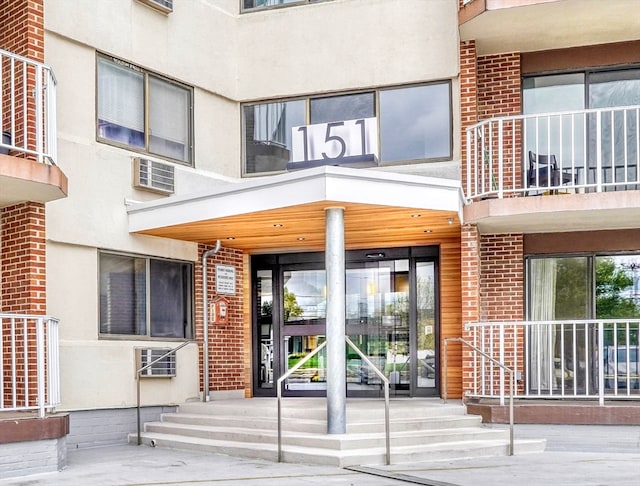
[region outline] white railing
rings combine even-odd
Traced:
[[[44,417],[47,410],[51,410],[60,403],[59,352],[58,319],[46,316],[11,314],[0,314],[0,411],[38,411],[39,417]]]
[[[598,399],[601,405],[607,399],[640,399],[640,319],[609,320],[533,321],[523,322],[496,322],[471,324],[466,327],[470,333],[469,341],[489,356],[514,370],[518,379],[517,398]],[[503,370],[477,354],[472,357],[473,379],[469,396],[481,398],[499,398],[502,404],[509,389]]]
[[[466,196],[470,200],[488,197],[501,197],[525,196],[559,192],[600,192],[618,190],[640,189],[640,106],[630,106],[528,115],[519,115],[488,119],[466,129]],[[544,163],[549,156],[554,156],[550,165]]]
[[[41,163],[55,164],[57,148],[56,137],[56,80],[51,68],[43,64],[0,49],[0,127],[2,134],[0,138],[0,153],[31,157]]]

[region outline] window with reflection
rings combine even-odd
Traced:
[[[192,134],[191,112],[192,108],[192,91],[189,87],[148,72],[127,62],[100,55],[97,60],[97,136],[100,141],[110,143],[191,164],[192,160],[191,144]]]
[[[617,255],[554,256],[530,258],[527,265],[528,277],[528,318],[535,323],[528,327],[530,385],[533,389],[546,390],[586,390],[589,386],[591,392],[597,388],[596,371],[598,365],[611,366],[606,357],[615,354],[616,349],[625,352],[639,348],[640,325],[636,322],[640,315],[640,255],[635,254]],[[604,320],[602,336],[603,357],[598,357],[599,341],[599,323],[590,320]],[[605,382],[605,388],[613,388],[615,384]]]
[[[284,289],[283,298],[284,320],[285,324],[300,324],[313,323],[326,318],[326,272],[323,270],[295,270],[284,272]]]
[[[562,167],[574,166],[584,170],[583,178],[586,183],[595,184],[598,175],[595,170],[599,159],[601,166],[600,180],[611,189],[628,181],[635,181],[637,177],[638,133],[639,117],[637,109],[621,109],[640,105],[640,69],[631,68],[534,76],[523,79],[523,113],[527,115],[546,114],[541,117],[532,116],[526,117],[524,122],[525,146],[523,153],[526,157],[529,150],[541,155],[554,154]],[[597,112],[564,113],[586,109],[601,111]]]
[[[301,4],[312,3],[319,0],[242,0],[243,11],[249,11],[259,9]]]
[[[303,131],[306,124],[321,128],[321,142],[333,142],[339,148],[342,125],[353,124],[356,135],[354,143],[360,143],[360,135],[364,151],[365,121],[376,126],[377,136],[372,139],[376,149],[369,153],[381,154],[373,163],[378,165],[450,160],[452,156],[452,132],[451,87],[449,82],[403,87],[325,97],[315,97],[293,100],[279,100],[243,106],[244,174],[268,173],[287,170],[287,164],[292,161],[293,142],[292,130]],[[329,155],[325,164],[336,165],[341,163],[339,156]],[[326,128],[321,124],[329,124]]]

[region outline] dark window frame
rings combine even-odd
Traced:
[[[98,250],[98,334],[100,339],[121,340],[152,340],[157,341],[168,340],[172,341],[181,340],[193,340],[195,333],[195,275],[193,262],[105,250]],[[102,312],[107,310],[103,303],[103,256],[129,259],[133,262],[137,261],[144,262],[144,302],[137,302],[135,295],[132,300],[137,305],[144,306],[144,332],[121,333],[115,332],[103,332],[103,317]],[[154,318],[151,300],[153,291],[153,275],[151,274],[152,262],[168,265],[176,264],[181,272],[187,269],[188,274],[185,279],[186,287],[181,288],[181,295],[177,296],[181,301],[183,308],[182,316],[183,322],[179,324],[174,323],[175,335],[161,335],[154,333]],[[131,322],[131,330],[138,325]]]
[[[388,166],[409,165],[425,163],[453,161],[453,138],[454,134],[453,117],[452,80],[448,79],[421,83],[415,83],[407,85],[397,85],[357,91],[336,92],[329,95],[310,96],[269,99],[241,104],[242,171],[242,177],[249,177],[281,173],[286,170],[257,171],[247,172],[247,128],[246,109],[258,106],[265,106],[271,104],[303,101],[305,105],[304,119],[306,124],[311,124],[311,101],[336,98],[346,96],[373,93],[373,111],[378,127],[378,155],[382,154],[381,141],[382,135],[380,131],[381,121],[381,109],[380,94],[383,92],[433,86],[443,86],[447,88],[448,94],[448,125],[449,129],[448,154],[444,156],[393,160],[387,161],[381,160],[377,161],[377,166]]]
[[[95,117],[96,141],[121,148],[163,159],[191,167],[194,166],[194,92],[193,87],[118,58],[97,52],[96,63],[96,100]],[[109,129],[100,126],[100,65],[101,61],[138,73],[143,77],[143,132],[141,132],[143,146],[124,142],[102,135],[101,130],[105,131]],[[151,145],[150,108],[150,87],[151,79],[179,88],[187,95],[186,117],[187,129],[187,134],[185,143],[186,159],[176,158],[151,149]]]

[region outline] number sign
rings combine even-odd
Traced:
[[[294,127],[292,129],[292,163],[300,162],[319,161],[325,160],[329,162],[333,160],[366,155],[373,155],[377,157],[377,118],[364,118],[362,119],[341,121]]]

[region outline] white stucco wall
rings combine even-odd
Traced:
[[[242,53],[238,60],[239,97],[243,100],[288,96],[292,93],[311,94],[449,79],[458,75],[457,21],[457,3],[450,0],[335,0],[281,9],[268,10],[241,15],[238,22],[239,48]]]
[[[176,193],[181,195],[199,192],[218,184],[231,184],[241,173],[241,101],[350,91],[442,80],[452,80],[454,160],[450,162],[389,167],[383,170],[456,178],[459,173],[459,132],[457,10],[454,0],[338,0],[239,14],[240,0],[178,0],[172,13],[165,16],[134,0],[45,0],[45,59],[57,76],[58,164],[69,179],[69,197],[47,204],[47,312],[61,319],[62,410],[133,406],[135,402],[134,348],[138,346],[173,347],[179,343],[98,339],[98,251],[104,249],[198,262],[196,244],[129,234],[125,201],[144,201],[163,197],[132,187],[132,159],[137,153],[96,141],[96,52],[103,52],[194,87],[194,168],[176,164]],[[179,403],[198,393],[198,363],[195,343],[179,352],[177,377],[169,381],[146,380],[142,402],[149,405]]]

